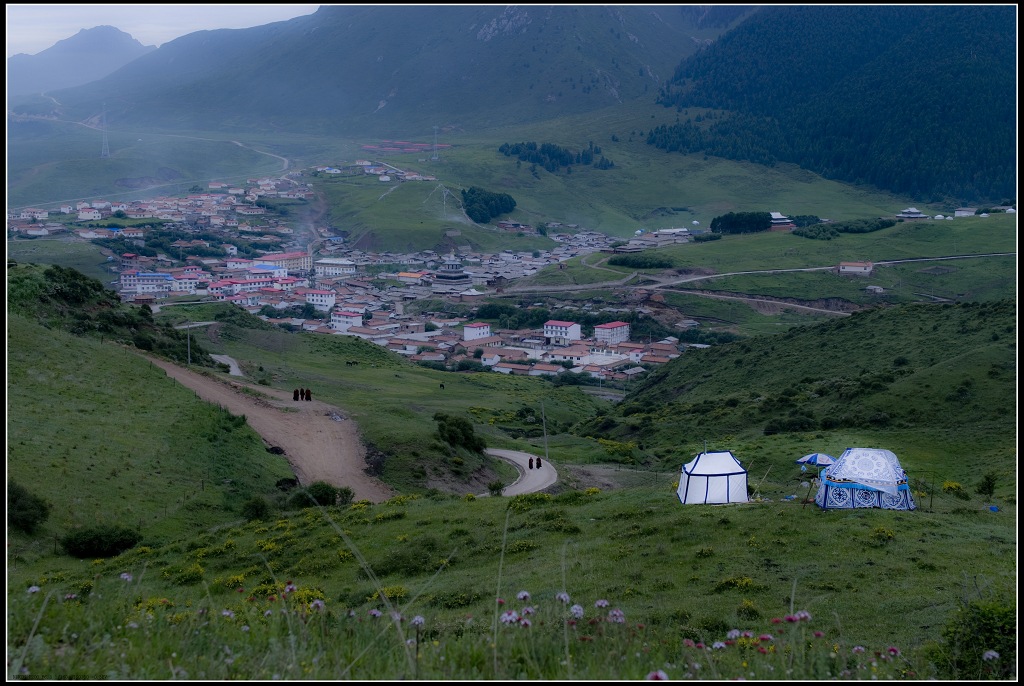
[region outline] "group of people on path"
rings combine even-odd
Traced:
[[[535,458],[531,457],[529,460],[529,469],[533,470],[535,460],[536,458],[536,468],[540,469],[542,465],[542,461],[539,456]]]
[[[296,401],[303,400],[307,401],[311,401],[311,389],[298,388],[293,391],[293,400]]]

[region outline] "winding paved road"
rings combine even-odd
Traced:
[[[511,496],[541,491],[555,483],[558,476],[556,471],[548,460],[543,460],[538,456],[526,452],[500,449],[486,449],[485,454],[509,461],[519,469],[520,475],[514,483],[502,490],[502,496]],[[530,459],[535,461],[542,460],[542,466],[530,469]]]

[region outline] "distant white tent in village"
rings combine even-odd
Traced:
[[[693,460],[682,467],[677,493],[682,504],[717,504],[747,502],[747,471],[729,451],[709,453],[705,452],[698,454]]]
[[[915,510],[916,506],[909,488],[907,476],[894,453],[884,449],[848,448],[833,465],[828,466],[821,474],[821,483],[814,502],[824,509],[880,508],[902,510]]]

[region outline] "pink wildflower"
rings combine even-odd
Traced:
[[[769,634],[763,634],[758,637],[760,641],[770,641],[775,640],[773,636]]]
[[[695,642],[688,638],[684,638],[683,643],[685,647],[695,647]]]
[[[888,654],[892,656],[898,656],[902,653],[901,652],[897,647],[891,646],[887,649]]]
[[[859,654],[864,653],[866,649],[862,646],[858,645],[856,646],[852,647],[851,652],[855,654]]]
[[[423,625],[425,623],[425,619],[420,615],[416,615],[411,621],[411,624],[418,627]]]
[[[804,610],[796,612],[795,616],[798,620],[803,621],[810,621],[812,618],[810,614]]]
[[[320,611],[324,609],[325,605],[324,601],[320,599],[314,599],[310,604],[310,609]]]
[[[718,642],[713,643],[712,648],[717,650],[726,648],[726,643],[720,641]]]
[[[522,617],[519,622],[520,626],[524,627],[525,628],[529,628],[532,624],[530,620],[526,617]]]
[[[982,658],[985,661],[993,661],[999,659],[1000,655],[997,651],[993,650],[988,650],[983,653]]]
[[[653,671],[647,674],[644,680],[669,680],[668,676],[665,672],[661,670]]]
[[[729,639],[735,639],[740,637],[740,631],[737,629],[733,629],[728,632],[726,636]]]
[[[375,608],[371,608],[368,613],[371,617],[377,618],[381,616],[382,616],[382,612],[379,610]]]
[[[595,607],[600,608],[608,607],[610,602],[604,599],[600,599],[596,601],[595,602]]]
[[[617,608],[610,610],[608,616],[608,620],[614,623],[625,623],[625,619],[624,612]]]
[[[570,608],[570,612],[575,619],[582,619],[584,615],[584,609],[579,604],[575,604]]]
[[[820,638],[824,636],[824,633],[820,631],[814,631],[813,634],[816,638]]]
[[[523,590],[517,594],[517,599],[521,601],[528,601],[531,596],[527,591]]]
[[[558,600],[564,604],[568,604],[570,601],[570,597],[567,593],[563,591],[556,594],[556,600]]]

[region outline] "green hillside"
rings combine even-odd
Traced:
[[[1016,319],[1013,301],[948,305],[911,305],[877,308],[810,326],[792,328],[782,335],[754,337],[704,350],[691,349],[643,380],[616,409],[576,430],[586,435],[633,442],[658,456],[656,463],[672,463],[678,446],[740,441],[761,444],[786,436],[809,443],[812,436],[827,444],[830,451],[842,449],[833,434],[903,448],[897,451],[909,465],[924,464],[945,474],[974,477],[995,466],[1012,473],[1014,468],[1016,395],[1015,390]]]
[[[299,509],[293,501],[274,495],[276,480],[290,475],[283,458],[269,454],[243,420],[199,401],[131,350],[96,335],[71,336],[61,302],[87,295],[89,321],[97,321],[102,292],[62,271],[10,264],[9,290],[18,309],[9,313],[8,476],[57,507],[36,533],[8,533],[8,676],[102,675],[128,678],[256,678],[637,679],[660,670],[669,678],[961,678],[1015,674],[1015,309],[1012,302],[893,306],[790,331],[683,353],[614,407],[542,379],[426,370],[365,342],[249,327],[244,317],[226,321],[209,349],[232,354],[250,376],[275,387],[315,386],[319,398],[344,408],[383,457],[383,476],[405,493],[385,503]],[[452,485],[476,466],[437,453],[433,415],[437,410],[467,418],[490,445],[549,454],[561,477],[550,493],[512,498],[471,498],[425,487],[446,463]],[[910,474],[917,511],[823,512],[798,500],[809,492],[794,459],[814,450],[837,454],[850,445],[888,447]],[[679,465],[704,447],[733,450],[749,472],[749,489],[761,500],[731,507],[680,506],[674,491]],[[75,560],[54,543],[71,526],[86,523],[123,523],[142,533],[140,545],[118,556]],[[252,495],[263,495],[272,510],[247,522],[242,506]],[[544,409],[550,441],[537,428],[537,406]],[[564,591],[579,606],[580,620],[556,595]],[[731,629],[773,637],[748,641]]]

